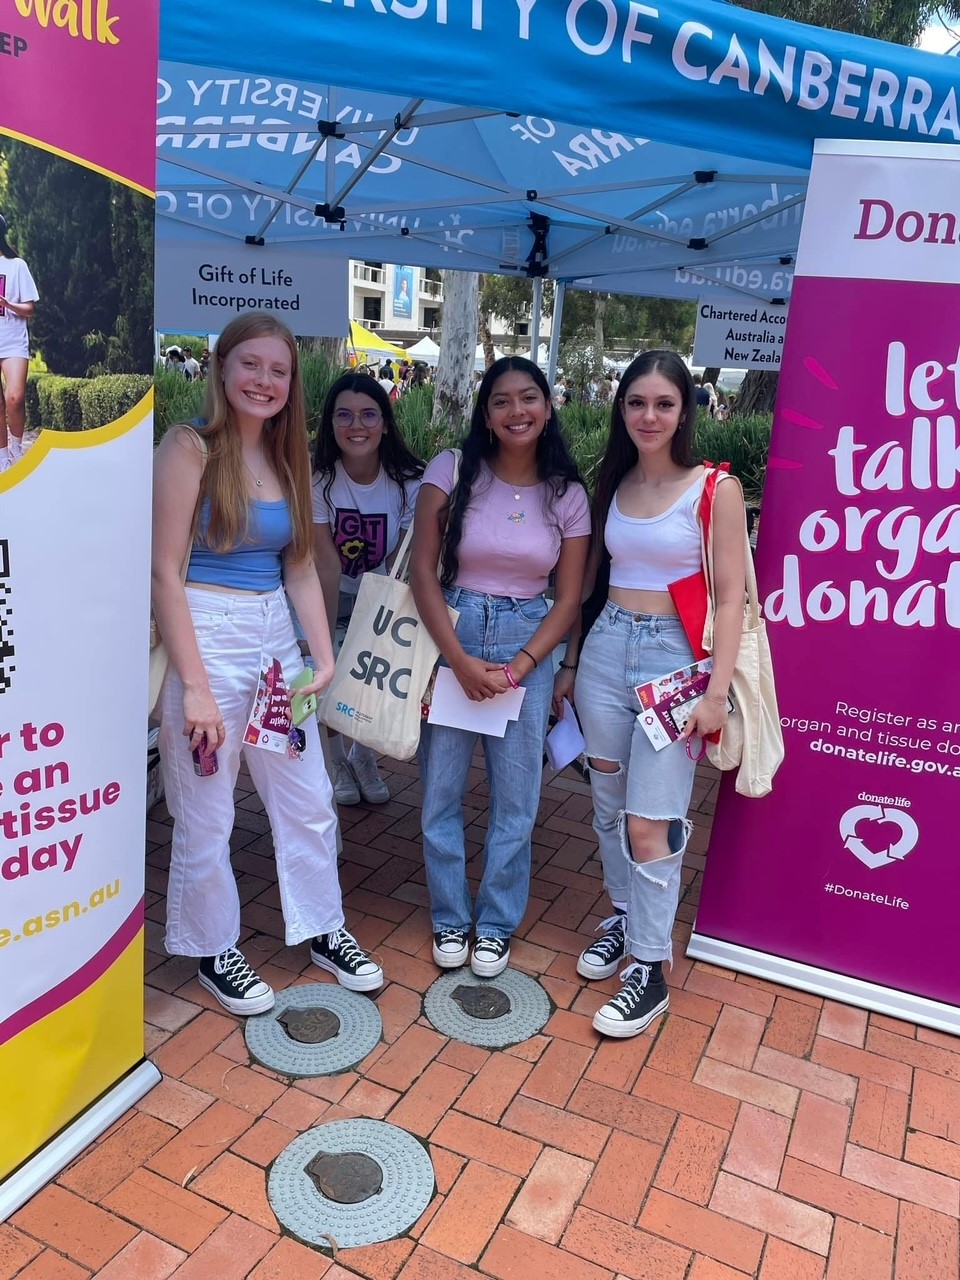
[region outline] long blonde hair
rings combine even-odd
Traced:
[[[248,496],[239,431],[234,430],[233,411],[225,396],[222,372],[223,362],[234,348],[245,341],[265,337],[281,338],[289,349],[291,365],[290,390],[286,405],[264,425],[264,451],[274,468],[289,506],[293,530],[292,555],[298,562],[312,555],[311,475],[304,395],[296,342],[288,326],[268,313],[250,311],[231,320],[222,332],[210,357],[203,409],[204,423],[198,428],[209,449],[199,499],[210,498],[210,517],[204,541],[216,551],[227,551],[249,536]]]

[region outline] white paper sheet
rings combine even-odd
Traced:
[[[478,702],[472,701],[468,698],[451,670],[446,667],[439,667],[428,717],[429,723],[464,729],[500,737],[504,736],[508,722],[518,718],[525,691],[523,687],[500,694],[495,697]]]
[[[562,701],[562,714],[546,738],[545,747],[549,765],[554,772],[558,772],[580,756],[585,749],[585,741],[581,732],[576,714],[570,702],[565,697]]]

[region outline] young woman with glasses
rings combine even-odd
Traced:
[[[349,373],[338,378],[326,396],[314,452],[313,503],[315,555],[332,635],[343,634],[352,612],[363,573],[388,571],[404,533],[411,523],[424,465],[409,451],[397,428],[390,398],[379,382],[366,374]],[[334,790],[338,804],[385,803],[390,797],[387,785],[380,776],[375,753],[355,742],[349,750],[341,734],[329,734]]]

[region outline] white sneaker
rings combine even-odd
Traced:
[[[349,765],[352,770],[362,798],[367,804],[383,804],[390,800],[390,793],[387,785],[380,776],[375,754],[367,748],[358,751],[355,747],[351,752]]]
[[[8,444],[7,449],[11,465],[23,457],[22,438],[14,436],[11,431],[8,435]]]
[[[339,805],[350,806],[359,804],[361,796],[356,777],[350,763],[345,759],[334,760],[332,772],[332,781],[335,798]]]

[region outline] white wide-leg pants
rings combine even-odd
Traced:
[[[219,772],[209,777],[196,776],[187,739],[183,736],[182,683],[171,666],[161,696],[162,718],[159,745],[167,804],[174,822],[167,902],[166,946],[171,955],[214,956],[236,944],[240,930],[240,901],[230,859],[230,840],[234,819],[234,791],[242,754],[271,823],[287,945],[338,929],[344,921],[336,858],[337,822],[316,721],[311,717],[302,725],[307,745],[299,761],[242,742],[263,665],[272,658],[280,659],[287,685],[303,668],[282,589],[265,596],[232,595],[190,587],[186,590],[201,654],[226,728],[226,741],[218,753]]]

